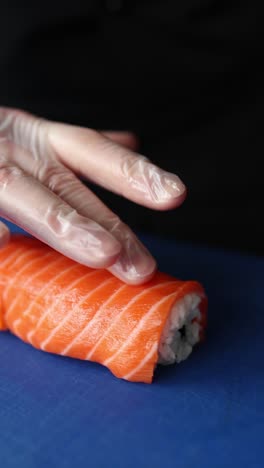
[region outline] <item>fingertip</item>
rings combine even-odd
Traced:
[[[184,199],[186,195],[186,187],[180,178],[176,174],[168,173],[164,171],[160,170],[159,178],[158,176],[155,185],[154,184],[155,189],[156,201],[158,203],[165,203],[172,204],[177,207]]]
[[[165,201],[158,203],[155,206],[151,207],[157,210],[162,211],[172,210],[177,208],[181,206],[184,202],[187,197],[187,189],[186,187],[182,190],[181,194],[176,197],[172,197]]]
[[[143,274],[134,276],[128,276],[124,277],[124,281],[131,285],[137,286],[145,284],[149,282],[154,276],[157,270],[157,265],[155,262],[155,267],[154,267],[147,272]]]
[[[157,269],[157,263],[150,253],[134,234],[126,227],[124,227],[119,238],[122,242],[123,248],[120,255],[117,260],[109,269],[110,272],[127,284],[136,285],[144,284],[152,278]],[[123,242],[121,239],[123,236]]]
[[[148,261],[146,265],[142,269],[142,266],[138,265],[134,265],[128,269],[122,267],[118,261],[112,266],[108,268],[111,273],[118,278],[124,282],[130,285],[139,285],[144,284],[151,280],[155,274],[157,270],[157,265],[154,259],[151,256],[151,261]]]

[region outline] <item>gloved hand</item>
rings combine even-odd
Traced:
[[[22,111],[0,107],[0,215],[16,224],[65,255],[81,263],[94,268],[106,268],[125,282],[132,284],[140,284],[150,279],[156,268],[155,260],[127,226],[111,211],[78,179],[77,174],[133,201],[153,209],[163,210],[177,207],[184,200],[186,192],[184,185],[176,175],[161,170],[146,158],[125,147],[134,148],[135,140],[132,134],[109,132],[104,134],[94,130],[43,120]],[[0,223],[0,245],[6,244],[9,236],[7,227]]]

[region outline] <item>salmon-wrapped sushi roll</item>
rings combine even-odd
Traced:
[[[205,292],[201,284],[195,281],[181,281],[158,271],[152,280],[146,284],[138,286],[127,285],[107,271],[92,269],[75,262],[52,249],[38,240],[23,236],[13,236],[9,244],[0,250],[0,329],[9,330],[24,341],[43,351],[85,360],[98,362],[109,368],[115,376],[131,381],[151,383],[156,365],[178,363],[187,358],[196,344],[202,339],[206,323],[207,301]]]

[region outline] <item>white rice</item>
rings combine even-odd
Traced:
[[[159,355],[158,364],[168,365],[176,362],[178,363],[186,359],[192,351],[194,345],[199,341],[200,325],[194,319],[199,319],[201,314],[198,307],[201,300],[200,296],[196,294],[188,294],[179,301],[173,307],[163,330],[158,350]]]

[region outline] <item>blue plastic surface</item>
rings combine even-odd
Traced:
[[[0,333],[0,468],[85,468],[89,467],[100,468],[187,468],[191,467],[212,468],[262,468],[264,464],[263,450],[264,442],[264,322],[263,304],[264,286],[264,259],[145,237],[145,242],[157,258],[161,269],[184,279],[198,279],[204,284],[209,298],[209,324],[206,342],[194,351],[188,360],[178,366],[158,368],[153,385],[129,383],[117,379],[106,369],[99,365],[51,355],[38,351],[7,333]]]

